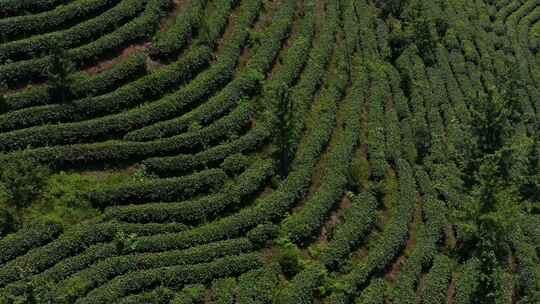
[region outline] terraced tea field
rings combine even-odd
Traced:
[[[409,304],[540,303],[540,1],[531,0],[0,0],[0,151],[0,287],[0,303],[244,303],[378,303]]]

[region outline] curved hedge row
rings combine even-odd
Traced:
[[[148,37],[154,33],[158,27],[160,19],[165,12],[171,0],[149,0],[145,10],[140,16],[117,28],[112,32],[103,36],[92,42],[73,49],[68,50],[67,53],[75,66],[79,68],[86,65],[95,63],[96,59],[115,51],[135,41]],[[44,57],[10,63],[0,66],[0,81],[11,87],[33,81],[46,79],[48,67],[51,63],[51,56]]]
[[[372,88],[371,97],[371,102],[369,106],[367,142],[368,146],[368,157],[370,164],[370,171],[375,178],[382,179],[385,175],[388,169],[388,164],[386,160],[388,159],[385,140],[385,108],[386,102],[390,97],[390,90],[387,81],[386,76],[379,67],[380,63],[376,58],[366,58],[367,69],[374,84]]]
[[[355,294],[358,287],[366,282],[371,274],[375,271],[384,269],[398,254],[400,250],[405,244],[409,231],[408,226],[413,217],[415,204],[417,197],[415,183],[412,171],[408,163],[400,158],[397,162],[399,181],[399,202],[391,222],[387,225],[377,239],[370,243],[368,255],[363,261],[353,266],[353,268],[351,272],[339,280],[342,285],[346,286],[345,291],[337,291],[332,294],[326,299],[326,303],[332,303],[340,301],[345,301]]]
[[[15,259],[4,265],[0,270],[0,287],[4,287],[7,284],[19,280],[23,277],[31,275],[42,271],[48,267],[51,267],[59,261],[82,250],[89,245],[99,242],[110,241],[114,232],[117,227],[113,224],[103,224],[99,225],[86,225],[73,229],[68,230],[56,240],[44,246],[35,249],[26,254]]]
[[[297,5],[296,1],[288,0],[280,4],[279,10],[275,12],[266,30],[261,33],[260,36],[252,37],[256,35],[251,34],[250,38],[254,51],[246,65],[247,70],[253,69],[265,74],[272,66],[276,57],[281,49],[283,42],[287,37],[292,25],[295,12]]]
[[[403,145],[401,141],[401,133],[397,111],[391,108],[385,111],[385,119],[384,123],[386,124],[385,133],[385,145],[386,157],[388,161],[394,162],[398,159],[403,158],[402,153]]]
[[[7,17],[26,14],[27,13],[31,13],[33,14],[53,9],[55,7],[67,3],[74,0],[4,0],[0,8],[0,17]]]
[[[235,278],[222,278],[224,279],[215,280],[212,284],[210,295],[211,293],[211,303],[216,304],[235,304],[235,291],[237,283]]]
[[[297,212],[286,218],[283,223],[282,228],[287,237],[294,242],[301,242],[311,239],[316,231],[322,226],[329,211],[342,197],[348,181],[350,163],[358,141],[361,127],[358,118],[363,105],[363,93],[358,85],[363,83],[361,77],[351,89],[350,95],[346,97],[343,105],[343,125],[333,132],[341,140],[330,149],[328,161],[326,165],[327,169],[322,172],[324,178],[317,192],[307,200],[306,204]],[[332,135],[332,130],[336,124],[337,104],[345,92],[349,80],[348,73],[346,67],[346,55],[342,47],[337,50],[337,76],[328,83],[328,91],[320,96],[320,111],[324,112],[326,117],[332,120],[324,121],[319,120],[317,124],[326,126],[324,131],[314,130],[320,140],[329,141]]]
[[[96,96],[110,92],[128,82],[146,74],[146,56],[142,53],[135,53],[108,69],[94,76],[88,76],[85,72],[77,73],[72,75],[74,82],[70,90],[73,99],[77,99],[92,96]],[[50,86],[44,85],[33,87],[28,89],[14,94],[6,95],[6,100],[9,110],[19,110],[25,108],[55,103],[50,94]]]
[[[202,302],[204,299],[206,290],[206,286],[202,284],[192,284],[194,285],[189,285],[185,287],[172,299],[171,304],[194,304]]]
[[[294,277],[288,286],[280,290],[273,303],[280,304],[287,304],[294,303],[305,304],[313,302],[315,291],[324,284],[326,277],[326,271],[323,266],[315,265],[310,265]]]
[[[56,47],[67,49],[73,48],[87,43],[105,35],[121,25],[132,19],[144,10],[148,0],[122,0],[118,5],[94,18],[76,25],[64,31],[54,32],[46,34],[33,36],[25,39],[0,44],[0,57],[4,62],[7,60],[15,61],[26,60],[44,54],[49,54]]]
[[[136,271],[165,267],[196,264],[210,262],[215,259],[225,257],[231,255],[236,255],[252,251],[254,248],[250,241],[245,239],[233,239],[215,243],[208,244],[183,250],[134,254],[113,257],[98,261],[94,264],[76,273],[65,280],[58,282],[57,287],[53,292],[55,297],[66,302],[73,302],[78,298],[82,297],[90,291],[106,284],[116,277]]]
[[[418,165],[414,168],[416,180],[419,188],[420,193],[425,196],[431,197],[435,197],[437,194],[436,190],[431,181],[431,178],[423,167],[419,165]]]
[[[154,56],[163,57],[170,57],[178,52],[187,45],[188,41],[198,29],[202,20],[203,20],[205,10],[208,0],[196,0],[194,1],[190,1],[187,7],[181,12],[177,16],[173,25],[169,27],[166,31],[160,32],[153,37],[152,42],[151,54]],[[230,11],[226,10],[227,14]]]
[[[280,9],[273,18],[272,23],[265,31],[262,35],[261,44],[255,49],[253,54],[246,65],[246,68],[240,71],[238,76],[232,81],[217,95],[186,115],[166,121],[162,121],[142,129],[127,134],[125,138],[129,140],[147,140],[169,136],[176,134],[184,129],[192,119],[196,119],[197,115],[204,117],[213,112],[217,114],[233,106],[236,100],[243,96],[249,97],[258,87],[259,83],[251,83],[255,78],[256,73],[266,73],[280,50],[282,41],[286,36],[292,22],[292,17],[294,10],[294,5],[291,1],[287,1]],[[240,48],[233,53],[226,52],[224,58],[218,58],[218,64],[211,68],[216,70],[216,76],[224,77],[229,75],[232,77],[237,61],[241,54]]]
[[[313,168],[318,158],[324,147],[324,142],[320,142],[319,137],[314,133],[309,142],[303,150],[301,155],[304,159],[297,159],[297,165],[278,189],[256,202],[253,206],[245,208],[235,214],[179,234],[147,238],[153,244],[167,244],[167,246],[184,246],[188,247],[197,244],[201,244],[235,236],[247,231],[260,223],[268,221],[275,221],[281,219],[289,209],[291,205],[306,189],[309,183]],[[267,134],[272,127],[270,123],[264,125],[260,123],[247,135],[253,135],[254,140],[258,140],[262,137],[254,134],[253,130],[258,130]],[[324,126],[321,122],[321,130],[325,130]],[[326,119],[317,119],[322,122]],[[187,168],[184,163],[183,168]],[[325,114],[321,112],[320,115]]]
[[[159,285],[175,287],[180,287],[186,284],[211,282],[214,278],[237,275],[262,265],[257,254],[243,254],[245,255],[232,256],[221,258],[209,263],[186,266],[174,266],[142,271],[133,272],[116,278],[100,288],[92,290],[85,298],[80,299],[77,303],[82,304],[90,303],[94,304],[99,303],[108,303],[121,297],[138,290],[142,290]]]
[[[152,122],[157,122],[192,103],[205,97],[227,80],[227,75],[232,75],[238,57],[239,57],[247,36],[247,27],[254,21],[260,2],[248,2],[242,11],[238,23],[232,36],[218,59],[219,64],[206,71],[185,87],[176,93],[148,106],[111,117],[106,117],[99,120],[81,124],[79,128],[82,135],[89,136],[88,131],[92,130],[101,131],[95,136],[100,136],[129,131]],[[28,117],[33,115],[53,117],[57,116],[54,121],[72,120],[80,120],[88,117],[89,113],[96,112],[95,106],[102,104],[102,113],[112,113],[109,109],[116,100],[133,99],[132,103],[143,97],[148,98],[167,87],[155,81],[164,77],[167,71],[161,71],[154,75],[150,75],[118,90],[115,93],[94,99],[83,100],[74,103],[77,107],[71,107],[67,109],[63,109],[59,106],[18,113],[23,116]],[[196,47],[168,69],[170,73],[176,69],[192,70],[199,67],[202,63],[206,64],[211,59],[211,49],[204,47]],[[18,127],[39,124],[51,121],[49,117],[46,121],[41,121],[36,117],[34,122],[19,121]],[[83,112],[85,116],[75,119],[69,118],[77,116],[77,112]],[[68,127],[64,132],[75,132],[73,125]],[[79,138],[79,136],[59,136],[63,138]],[[94,125],[88,127],[89,123]],[[135,98],[131,96],[140,96]],[[13,119],[18,120],[15,116]]]
[[[521,228],[527,237],[531,240],[533,245],[537,248],[540,248],[540,218],[536,217],[533,215],[528,215],[523,218],[520,224],[521,224]]]
[[[124,137],[125,140],[134,141],[141,141],[162,138],[160,125],[166,126],[170,125],[167,119],[171,119],[188,111],[199,102],[210,96],[229,80],[230,76],[233,71],[229,65],[212,65],[214,66],[202,72],[193,80],[177,91],[159,100],[111,117],[109,119],[117,121],[114,129],[129,131]],[[228,66],[227,71],[223,68]],[[141,128],[136,130],[134,128]]]
[[[245,101],[241,100],[236,108],[231,112],[213,122],[208,126],[203,126],[199,129],[188,130],[184,133],[172,137],[145,142],[130,142],[118,140],[114,140],[92,144],[78,144],[77,147],[82,147],[90,153],[94,151],[98,152],[105,161],[141,159],[155,155],[166,155],[181,152],[186,150],[191,151],[201,149],[208,144],[226,136],[241,132],[250,121],[254,113],[251,105]],[[104,140],[113,134],[106,132],[119,121],[107,117],[94,120],[89,123],[71,123],[32,128],[14,131],[8,133],[0,134],[0,138],[8,138],[17,140],[18,135],[21,140],[17,146],[25,143],[29,148],[32,144],[43,146],[63,144],[68,144],[72,141],[81,142],[89,142],[100,139]],[[94,132],[83,132],[90,127],[94,127]],[[36,132],[47,128],[51,133]],[[69,128],[73,126],[81,126],[87,124],[82,128]],[[23,136],[29,134],[34,135],[28,138]],[[205,114],[199,112],[199,116]],[[81,155],[81,159],[86,157]],[[91,159],[91,155],[86,156]]]
[[[394,288],[390,291],[390,297],[394,303],[416,303],[417,297],[416,288],[423,269],[429,265],[437,252],[437,243],[440,239],[444,228],[447,223],[446,216],[446,206],[443,202],[438,200],[431,196],[425,196],[423,204],[423,213],[426,219],[426,222],[418,225],[417,230],[416,243],[405,262],[400,269]]]
[[[25,150],[20,152],[6,155],[0,154],[0,158],[7,162],[12,157],[28,157],[49,165],[57,169],[76,165],[100,162],[113,163],[120,161],[135,161],[155,154],[165,154],[169,151],[173,152],[177,150],[176,143],[181,147],[187,143],[202,144],[201,140],[208,139],[228,131],[227,129],[221,129],[217,132],[218,126],[236,128],[242,125],[238,122],[252,112],[244,107],[240,107],[236,111],[218,121],[214,124],[201,130],[179,135],[168,139],[142,143],[124,142],[116,141],[92,144],[81,144],[68,146],[46,147]],[[162,173],[169,176],[174,170],[184,172],[202,167],[206,164],[219,161],[233,154],[256,149],[259,145],[267,140],[271,135],[268,126],[260,124],[239,138],[208,149],[201,153],[184,155],[176,158],[187,162],[183,164],[177,164],[177,168],[170,170],[165,169]],[[154,168],[147,167],[148,171],[155,171]]]
[[[0,31],[2,34],[0,37],[0,43],[21,38],[31,35],[41,34],[59,29],[64,26],[68,26],[74,22],[80,22],[92,16],[101,14],[121,0],[80,0],[63,6],[58,7],[54,10],[34,15],[26,15],[3,19],[0,19]]]
[[[324,143],[320,143],[317,136],[313,135],[306,145],[303,153],[298,156],[297,165],[277,190],[257,201],[254,206],[244,208],[235,214],[179,234],[148,238],[154,244],[165,244],[173,246],[190,246],[196,244],[206,243],[238,235],[266,221],[275,221],[281,219],[289,209],[294,201],[307,189],[315,163],[324,147]],[[268,136],[274,122],[261,121],[245,136],[249,136],[259,143],[260,139]],[[222,154],[217,149],[210,152],[201,153],[199,157],[183,156],[186,163],[180,161],[176,164],[182,169],[192,167],[197,158],[211,159]],[[227,145],[231,150],[241,149],[237,143],[233,141],[234,146]],[[264,136],[260,136],[253,131],[261,132]],[[321,131],[325,129],[321,122]],[[316,119],[320,121],[326,121],[323,119]],[[163,168],[171,167],[165,165]]]
[[[79,155],[91,161],[102,161],[113,162],[117,160],[131,161],[157,155],[166,155],[186,151],[192,152],[205,149],[209,143],[221,140],[226,137],[233,135],[242,131],[247,127],[251,120],[253,115],[253,108],[246,102],[240,102],[240,105],[231,113],[217,120],[212,124],[199,130],[195,130],[184,133],[168,138],[155,140],[148,142],[136,142],[112,141],[84,146],[86,153]]]
[[[128,140],[149,140],[172,136],[185,131],[193,124],[198,124],[204,126],[211,124],[217,118],[225,114],[238,105],[240,101],[248,97],[256,90],[260,83],[259,79],[250,76],[241,75],[232,81],[222,90],[216,95],[206,101],[202,104],[191,111],[177,118],[164,122],[160,122],[154,125],[128,133],[124,138]]]
[[[144,238],[149,249],[160,244],[167,246],[185,248],[198,244],[203,244],[228,238],[240,235],[255,227],[261,223],[282,217],[292,200],[295,200],[297,193],[307,186],[302,184],[302,187],[292,188],[298,184],[306,182],[297,178],[287,186],[291,193],[283,191],[274,191],[268,196],[256,202],[254,206],[244,208],[234,214],[181,233]],[[306,174],[301,174],[304,179]]]
[[[277,288],[278,288],[280,281],[279,265],[272,264],[258,269],[252,270],[241,275],[238,280],[236,295],[236,303],[241,304],[246,304],[262,302],[265,303],[272,303],[273,297]]]
[[[195,0],[189,2],[188,6],[177,16],[173,25],[166,31],[158,33],[153,37],[151,53],[153,56],[164,57],[170,57],[175,54],[176,54],[187,45],[188,41],[199,28],[204,16],[205,7],[207,4],[208,0]],[[228,15],[229,10],[225,9],[225,14]],[[226,4],[231,2],[226,0]]]
[[[398,274],[394,288],[389,292],[389,297],[393,303],[413,304],[416,303],[416,286],[420,277],[423,267],[427,266],[427,264],[431,262],[432,257],[436,252],[436,245],[434,241],[427,236],[425,226],[421,225],[417,229],[417,242],[407,259],[402,266]]]
[[[356,298],[355,303],[358,304],[384,304],[385,302],[384,296],[387,290],[388,286],[384,279],[373,279],[369,284],[362,292],[359,297]],[[443,303],[442,301],[437,303]]]
[[[322,263],[331,269],[335,269],[345,261],[352,251],[357,245],[361,239],[365,237],[375,220],[377,206],[378,204],[377,200],[370,193],[361,193],[353,199],[351,208],[347,209],[344,214],[343,223],[337,227],[327,247],[322,253],[320,259]]]
[[[315,29],[314,4],[313,0],[306,0],[303,5],[304,15],[299,25],[298,34],[290,47],[285,52],[283,56],[279,58],[281,66],[276,67],[276,71],[273,73],[272,78],[267,80],[265,86],[270,88],[278,84],[283,84],[290,87],[296,79],[297,79],[305,65],[311,56],[305,56],[310,53],[310,52],[315,34]],[[263,91],[262,98],[272,98],[269,93],[270,92]],[[253,64],[253,67],[265,65],[256,65],[257,60],[253,59],[254,60],[247,64]],[[264,49],[265,47],[260,46],[258,47]],[[263,57],[263,52],[261,52],[261,57]]]
[[[53,261],[53,265],[48,268],[42,265],[35,268],[29,269],[29,271],[36,274],[31,276],[25,272],[24,277],[28,280],[28,284],[23,281],[18,281],[7,285],[4,290],[8,294],[20,295],[24,293],[30,288],[58,282],[65,279],[69,276],[88,267],[99,260],[108,258],[118,255],[118,250],[115,243],[106,243],[114,238],[115,234],[119,231],[127,233],[135,233],[140,236],[164,233],[177,233],[184,230],[187,230],[187,226],[178,223],[168,224],[139,224],[111,223],[109,226],[111,235],[106,235],[95,243],[91,242],[87,243],[77,243],[76,239],[66,238],[58,240],[59,244],[55,244],[56,248],[61,248],[68,251],[68,255],[64,256],[58,256],[59,260]],[[78,231],[84,227],[77,227]],[[73,251],[76,246],[81,247]],[[20,264],[15,267],[21,267]],[[42,255],[38,254],[38,258]]]
[[[401,84],[402,82],[401,76],[399,72],[394,65],[386,64],[385,67],[385,71],[393,98],[394,107],[400,121],[411,116],[411,109],[409,108],[408,99],[404,92]]]
[[[246,151],[252,151],[256,149],[271,136],[270,132],[266,125],[260,124],[239,138],[213,147],[196,154],[181,154],[176,156],[164,157],[157,157],[146,159],[143,164],[148,172],[161,176],[167,176],[175,174],[187,172],[201,168],[209,164],[221,162],[227,157],[236,153],[242,153]]]
[[[422,299],[422,303],[427,304],[435,304],[442,303],[447,300],[448,287],[449,285],[452,273],[452,263],[451,259],[444,255],[437,255],[434,259],[433,265],[430,270],[426,277],[425,286],[423,290]]]
[[[522,231],[515,231],[512,240],[512,244],[515,249],[515,255],[518,261],[519,267],[519,286],[523,291],[525,298],[532,302],[536,302],[540,300],[540,271],[538,268],[539,263],[538,248],[530,244],[524,236]]]
[[[161,201],[171,201],[188,198],[206,192],[214,192],[219,190],[223,186],[227,176],[224,171],[217,169],[210,169],[186,176],[164,179],[153,179],[129,182],[119,185],[111,186],[93,191],[88,194],[90,200],[95,207],[102,208],[107,206],[150,202]]]
[[[114,117],[110,117],[111,121],[117,121],[114,125],[114,130],[121,130],[130,131],[137,128],[142,128],[140,132],[146,132],[147,128],[143,128],[149,124],[152,129],[152,124],[159,126],[161,121],[180,115],[182,111],[190,109],[196,103],[212,95],[233,76],[237,61],[246,42],[246,36],[247,30],[253,22],[257,15],[260,2],[254,1],[244,3],[240,10],[237,23],[223,47],[219,52],[217,63],[210,68],[202,72],[194,79],[174,93],[163,98],[155,102],[147,104],[137,109],[133,109],[125,113],[121,113]],[[215,32],[220,33],[224,28],[226,24],[222,23],[216,24],[212,23],[204,30],[208,32]],[[129,133],[125,138],[132,141],[131,136]],[[216,35],[213,39],[217,39]]]
[[[223,212],[235,207],[241,203],[243,198],[251,194],[261,188],[263,184],[273,173],[273,166],[272,161],[256,159],[252,165],[248,168],[230,185],[226,185],[225,189],[217,194],[203,197],[198,199],[176,203],[161,203],[112,207],[105,210],[104,214],[105,218],[115,219],[135,223],[162,222],[196,223],[215,218]]]
[[[33,248],[42,246],[53,240],[62,233],[62,228],[59,224],[52,222],[48,222],[44,223],[37,223],[20,230],[15,233],[9,234],[5,237],[0,239],[0,265],[6,264],[6,262],[24,254]]]
[[[264,131],[263,133],[266,132],[265,130],[269,129],[268,128],[268,126],[264,126],[264,128],[259,129]],[[256,136],[251,137],[254,138],[256,138]],[[169,243],[165,243],[163,244],[167,244]]]
[[[41,148],[25,151],[23,154],[47,163],[51,163],[55,167],[63,167],[63,166],[76,163],[112,160],[122,160],[126,157],[134,157],[134,155],[123,153],[119,154],[111,150],[112,152],[100,151],[110,144],[104,142],[103,144],[87,145],[78,145],[62,147],[53,147]],[[306,20],[306,26],[311,24],[310,29],[305,31],[307,40],[300,39],[294,43],[285,56],[283,60],[285,62],[291,63],[278,71],[273,79],[279,79],[280,75],[295,75],[291,71],[299,71],[303,62],[306,58],[303,54],[302,50],[309,47],[313,29],[312,22],[307,22],[310,18]],[[268,129],[262,128],[256,128],[257,130],[234,142],[217,147],[211,152],[199,155],[205,159],[220,158],[223,153],[233,153],[239,149],[243,145],[256,145],[266,139],[269,135]],[[124,122],[131,122],[141,120],[145,121],[150,117],[154,117],[157,111],[170,115],[175,112],[168,114],[164,110],[170,109],[175,107],[174,100],[168,100],[164,99],[164,104],[152,108],[152,105],[160,102],[150,103],[146,106],[141,107],[141,112],[137,109],[130,111],[134,115],[127,115],[125,120],[120,118],[120,115],[113,117],[117,120],[120,120],[120,125]],[[119,147],[124,144],[116,143],[114,148],[124,150]],[[186,90],[184,94],[189,97],[191,93]],[[161,119],[163,114],[159,114],[155,120]],[[204,90],[204,81],[200,85],[201,90]],[[295,55],[305,59],[303,60],[295,59]],[[296,47],[300,45],[305,48]],[[312,15],[306,15],[307,18]]]
[[[302,58],[302,61],[297,62],[298,69],[293,70],[297,76],[300,71],[301,67],[305,65],[299,80],[290,90],[289,96],[287,97],[291,104],[292,110],[291,128],[290,135],[291,151],[296,151],[305,127],[305,120],[308,115],[311,103],[316,91],[321,85],[323,81],[327,66],[331,58],[335,45],[335,33],[338,20],[328,20],[332,26],[326,26],[322,27],[321,32],[313,43],[313,46],[308,56],[301,53],[308,50],[299,49],[297,54],[291,50],[291,55],[296,54],[297,58]],[[292,84],[293,78],[287,76],[287,72],[283,72],[284,82],[289,86]],[[270,96],[275,99],[272,103],[276,105],[279,104],[278,96]],[[275,86],[281,85],[276,80]],[[337,18],[335,12],[332,18]],[[290,56],[294,60],[295,56]],[[273,86],[269,86],[271,90]],[[292,73],[289,75],[296,75]]]
[[[153,244],[165,244],[168,246],[181,246],[184,248],[197,244],[202,244],[218,240],[235,236],[266,221],[276,220],[282,217],[289,208],[292,203],[307,187],[316,159],[316,153],[305,153],[305,157],[312,157],[312,160],[305,159],[302,161],[303,167],[296,170],[292,173],[284,184],[282,184],[278,190],[273,192],[268,196],[257,202],[255,206],[245,208],[233,215],[180,234],[170,235],[164,235],[157,237],[145,238]],[[255,130],[268,136],[272,125],[263,121],[256,126]],[[252,140],[258,140],[262,138],[253,132],[250,132]],[[323,150],[315,145],[311,145],[308,149]]]
[[[472,303],[476,290],[480,283],[477,278],[480,274],[480,270],[481,262],[476,258],[471,258],[462,266],[462,270],[459,276],[456,286],[454,301],[457,304],[467,304]]]
[[[170,303],[173,298],[175,297],[174,292],[170,289],[163,287],[158,287],[150,291],[130,295],[122,298],[115,303],[122,304],[165,304]]]
[[[211,58],[211,50],[206,47],[197,47],[177,62],[128,84],[106,95],[94,97],[90,97],[67,104],[57,104],[28,108],[13,112],[0,116],[0,130],[5,131],[26,128],[43,124],[73,121],[79,121],[101,115],[105,115],[119,112],[127,108],[133,107],[165,93],[175,86],[188,80],[201,69],[205,67]]]
[[[229,37],[223,45],[222,49],[218,53],[217,62],[208,69],[202,72],[194,79],[174,93],[157,101],[119,115],[113,119],[121,122],[116,125],[115,129],[131,131],[135,128],[126,128],[126,126],[136,125],[140,129],[127,134],[123,139],[138,141],[145,139],[164,137],[160,135],[161,129],[166,127],[169,123],[165,119],[171,119],[194,107],[198,103],[211,96],[232,78],[237,64],[238,59],[246,42],[246,29],[250,27],[257,13],[256,9],[260,3],[256,2],[246,2],[240,9],[239,18],[238,22],[234,27]],[[222,29],[214,28],[207,31],[214,31]]]

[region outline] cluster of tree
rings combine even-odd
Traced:
[[[72,89],[74,80],[72,76],[75,70],[71,58],[66,50],[56,45],[51,51],[51,60],[47,68],[47,75],[49,95],[50,95],[52,100],[57,103],[65,103],[71,101],[73,96]],[[8,87],[5,83],[0,83],[0,115],[6,113],[10,110],[7,100],[6,95]]]
[[[472,112],[475,123],[472,127],[475,138],[475,144],[471,146],[465,167],[468,192],[467,200],[455,209],[459,245],[456,252],[460,258],[477,258],[480,262],[480,272],[479,285],[476,291],[478,299],[483,299],[481,303],[492,303],[497,295],[492,292],[500,282],[500,276],[508,266],[507,261],[512,255],[512,237],[519,229],[519,220],[526,212],[528,198],[526,193],[535,177],[529,175],[530,167],[535,165],[530,163],[531,153],[534,141],[522,127],[524,114],[520,110],[520,96],[523,86],[518,75],[510,70],[506,79],[500,79],[502,89],[490,88],[488,96],[481,96],[473,103],[474,107]]]
[[[25,208],[29,207],[36,197],[40,195],[47,182],[50,172],[48,168],[35,162],[30,159],[22,158],[14,158],[0,167],[0,236],[6,234],[15,230],[20,223],[17,222],[15,215]]]
[[[64,103],[72,100],[72,91],[73,79],[71,76],[74,71],[74,66],[67,51],[59,46],[55,46],[51,52],[51,61],[48,70],[48,81],[51,99],[58,103]]]
[[[390,33],[391,60],[395,61],[408,46],[415,44],[425,64],[430,66],[436,63],[436,52],[437,44],[441,41],[449,27],[445,19],[433,12],[432,8],[433,4],[424,0],[412,0],[408,1],[402,0],[393,0],[391,1],[385,1],[380,4],[382,15],[386,16],[387,23]]]

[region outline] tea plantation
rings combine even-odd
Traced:
[[[93,303],[338,304],[540,304],[540,0],[0,0],[0,303]]]

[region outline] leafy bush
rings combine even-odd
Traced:
[[[253,243],[260,247],[264,247],[270,241],[274,239],[278,236],[279,232],[278,226],[271,224],[261,224],[249,231],[247,234],[248,239]]]
[[[238,153],[239,154],[234,154],[226,158],[220,166],[224,171],[230,175],[236,175],[247,168],[250,162],[250,160],[248,156]]]
[[[30,206],[32,202],[42,191],[46,184],[50,174],[49,169],[31,159],[17,157],[4,164],[0,169],[0,191],[4,193],[0,195],[3,199],[0,203],[3,207],[20,208],[25,208]]]
[[[292,278],[301,271],[303,267],[301,263],[300,250],[290,241],[286,239],[280,239],[276,241],[279,246],[279,250],[275,258],[275,260],[279,265],[282,273],[288,278]]]

